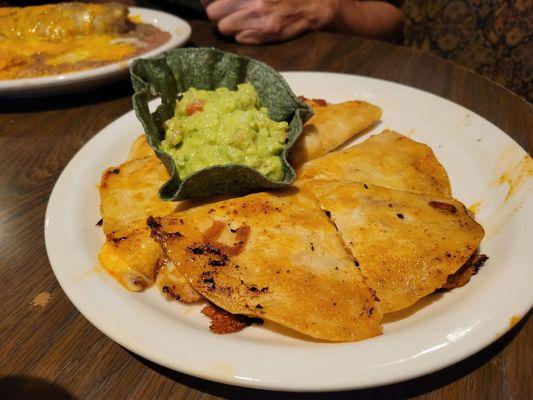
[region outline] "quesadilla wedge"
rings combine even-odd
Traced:
[[[216,305],[231,313],[258,317],[273,321],[314,338],[331,341],[355,341],[381,334],[381,312],[370,289],[366,286],[359,271],[348,254],[334,227],[311,194],[295,190],[272,193],[260,193],[198,207],[164,217],[148,219],[153,237],[160,243],[167,256],[190,281],[194,289]]]
[[[390,130],[385,130],[381,134],[372,136],[363,142],[344,150],[330,153],[320,158],[308,162],[299,170],[297,185],[310,179],[341,180],[363,182],[399,190],[421,193],[432,194],[444,197],[451,197],[451,188],[447,173],[437,159],[429,146],[417,142]]]
[[[335,104],[328,103],[323,100],[312,100],[303,98],[304,102],[313,108],[314,115],[304,126],[304,128],[294,147],[290,156],[290,161],[296,168],[308,161],[322,156],[338,147],[354,136],[375,123],[381,118],[382,112],[379,107],[363,101],[351,101]]]
[[[338,181],[313,181],[308,186],[317,197],[322,209],[330,216],[368,284],[376,292],[383,313],[396,311],[407,307],[446,284],[448,276],[459,270],[475,251],[484,235],[483,228],[471,218],[464,205],[453,199],[393,190],[368,184]]]
[[[168,172],[147,144],[143,136],[134,141],[130,154],[130,160],[117,167],[110,168],[104,172],[99,188],[101,201],[101,214],[103,218],[103,228],[106,235],[106,241],[102,247],[99,256],[100,263],[109,273],[129,290],[139,291],[156,283],[164,297],[178,299],[189,303],[201,300],[201,296],[193,290],[188,281],[176,270],[167,264],[159,246],[150,236],[150,231],[146,224],[146,218],[150,215],[167,215],[175,210],[178,204],[161,200],[157,193],[159,188],[168,178]]]

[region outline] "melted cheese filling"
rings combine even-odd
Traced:
[[[11,79],[23,77],[49,75],[55,67],[60,67],[57,72],[65,72],[94,67],[94,63],[106,63],[122,60],[133,54],[137,49],[138,40],[134,38],[126,40],[120,40],[117,36],[104,34],[80,38],[70,38],[57,42],[34,40],[25,40],[22,46],[20,41],[7,39],[0,41],[0,79]]]

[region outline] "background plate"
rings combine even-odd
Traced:
[[[500,337],[529,310],[533,302],[533,293],[530,288],[533,277],[530,227],[533,223],[532,179],[531,160],[515,142],[495,126],[467,109],[429,93],[390,82],[352,75],[292,72],[283,74],[296,94],[336,102],[352,99],[366,100],[383,107],[383,119],[372,131],[358,137],[353,144],[388,127],[431,146],[450,176],[454,196],[469,206],[473,204],[487,233],[480,250],[491,257],[467,286],[446,293],[431,295],[409,309],[386,316],[383,336],[355,343],[318,343],[268,323],[261,327],[250,327],[236,334],[222,336],[209,333],[209,320],[200,314],[201,305],[190,306],[167,301],[153,288],[141,293],[128,292],[97,266],[97,253],[105,238],[100,228],[94,226],[100,218],[97,185],[104,168],[122,163],[126,158],[132,141],[142,133],[142,128],[131,111],[108,126],[87,143],[68,164],[55,185],[48,204],[45,225],[46,248],[53,270],[65,293],[84,316],[106,335],[133,352],[169,368],[207,379],[236,385],[268,389],[313,391],[361,388],[387,384],[411,378],[443,368],[476,352]]]
[[[9,80],[0,80],[0,96],[43,96],[82,90],[97,87],[126,75],[133,60],[133,59],[124,60],[96,68],[57,75],[40,77]],[[150,57],[182,45],[187,41],[191,33],[191,27],[187,22],[173,15],[157,10],[135,7],[129,7],[130,16],[139,16],[141,22],[153,25],[171,34],[170,39],[158,47],[138,57]]]

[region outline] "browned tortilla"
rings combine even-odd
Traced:
[[[198,207],[164,217],[151,219],[149,223],[153,234],[174,264],[190,281],[194,289],[216,305],[229,312],[268,319],[314,338],[332,341],[355,341],[381,334],[381,311],[372,294],[345,248],[334,227],[319,207],[314,196],[307,193],[293,192],[260,193]]]
[[[314,100],[304,99],[304,101],[312,107],[315,115],[305,124],[303,131],[296,143],[290,158],[291,165],[298,167],[308,161],[322,156],[338,147],[360,132],[377,122],[381,117],[381,108],[363,101],[351,101],[335,104],[328,103],[323,100]]]
[[[366,282],[376,293],[384,313],[400,310],[413,304],[419,299],[442,287],[447,281],[448,276],[455,273],[475,251],[484,235],[483,228],[471,218],[463,204],[453,199],[393,190],[368,184],[337,181],[315,181],[309,186],[316,195],[323,210],[331,217],[364,277]]]
[[[381,134],[372,136],[363,142],[342,151],[333,152],[304,164],[298,174],[298,184],[307,180],[341,180],[368,183],[385,187],[417,193],[433,194],[445,197],[451,197],[451,189],[449,180],[445,170],[436,158],[430,147],[412,140],[393,131],[385,130]]]

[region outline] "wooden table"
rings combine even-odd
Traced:
[[[481,352],[449,368],[415,380],[380,388],[335,394],[291,395],[237,388],[201,380],[160,367],[129,352],[102,334],[81,315],[66,297],[52,273],[45,250],[43,224],[47,201],[55,181],[71,157],[96,133],[116,118],[131,109],[129,81],[125,80],[100,90],[50,99],[26,100],[0,99],[0,283],[0,399],[94,399],[157,398],[167,399],[260,398],[354,398],[413,397],[438,399],[461,398],[488,398],[527,399],[533,391],[532,376],[533,324],[525,319],[499,340]],[[213,46],[263,60],[279,70],[313,70],[352,73],[390,80],[419,88],[447,98],[474,111],[503,129],[526,149],[531,152],[533,137],[532,107],[505,89],[473,73],[442,60],[383,43],[328,33],[314,33],[286,43],[259,47],[239,46],[218,36],[208,22],[191,21],[194,33],[189,44],[196,46]],[[35,307],[30,304],[39,295],[40,305]]]

